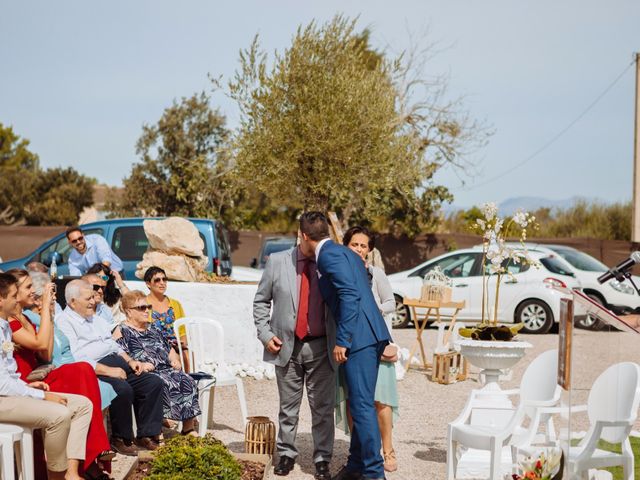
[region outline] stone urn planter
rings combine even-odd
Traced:
[[[527,349],[533,347],[530,343],[522,341],[486,341],[469,339],[458,342],[462,356],[466,359],[473,365],[481,369],[481,374],[483,374],[485,379],[485,383],[482,390],[488,393],[495,392],[497,397],[505,398],[500,395],[501,390],[498,382],[499,377],[503,370],[513,367],[525,354]],[[488,403],[493,399],[485,397]]]

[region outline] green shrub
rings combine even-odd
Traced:
[[[240,465],[223,443],[209,435],[203,438],[188,436],[177,436],[167,441],[165,445],[156,451],[149,476],[149,480],[191,480],[195,479],[210,480],[240,480],[242,469]]]

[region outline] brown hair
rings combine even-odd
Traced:
[[[15,277],[8,273],[0,273],[0,297],[5,298],[8,296],[10,287],[13,285],[17,285],[17,281]]]
[[[343,245],[348,246],[351,241],[352,237],[356,234],[362,234],[368,237],[368,247],[371,252],[375,246],[375,241],[374,237],[368,228],[361,226],[355,226],[348,229],[345,233],[343,239]]]
[[[300,225],[300,231],[308,236],[312,241],[318,241],[329,237],[329,230],[327,218],[324,214],[318,211],[310,211],[302,214],[299,221]]]
[[[121,303],[120,307],[123,312],[128,309],[131,309],[135,305],[137,301],[141,299],[146,298],[146,295],[142,291],[138,290],[133,290],[124,294],[121,299]]]
[[[70,234],[74,232],[75,231],[79,231],[77,232],[83,233],[80,227],[78,226],[71,226],[66,230],[65,234],[68,240]]]
[[[26,278],[30,278],[29,272],[27,270],[14,268],[15,269],[8,270],[6,273],[14,277],[16,281],[18,286],[19,286],[23,283]]]

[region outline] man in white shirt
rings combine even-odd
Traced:
[[[133,444],[132,405],[136,413],[137,429],[135,442],[139,448],[154,450],[159,446],[158,438],[161,432],[163,415],[162,402],[163,381],[159,376],[149,373],[143,373],[141,363],[132,359],[111,337],[111,323],[101,316],[95,314],[95,300],[91,284],[83,280],[73,280],[67,284],[65,291],[67,306],[55,319],[59,328],[68,338],[73,356],[78,361],[86,361],[94,367],[99,379],[112,385],[118,396],[109,404],[112,430],[111,447],[124,455],[137,455],[137,449]]]
[[[119,272],[123,271],[123,265],[121,260],[112,250],[105,239],[102,235],[94,234],[85,235],[79,227],[71,227],[66,232],[66,236],[69,243],[73,248],[68,258],[69,274],[73,276],[80,276],[86,273],[90,267],[97,263],[101,263],[113,270]]]
[[[35,429],[43,429],[45,450],[47,459],[47,467],[50,479],[60,479],[81,480],[78,470],[80,464],[85,458],[87,434],[91,420],[92,410],[92,403],[84,396],[69,394],[56,394],[48,391],[48,385],[43,382],[35,382],[28,384],[21,380],[13,354],[13,345],[10,327],[5,319],[14,312],[17,302],[17,280],[11,275],[0,273],[0,380],[0,422],[14,424]]]
[[[95,301],[95,313],[103,317],[115,328],[114,319],[111,309],[104,302],[104,296],[107,283],[99,274],[90,273],[83,276],[82,279],[89,283],[92,287]]]

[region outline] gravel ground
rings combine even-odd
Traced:
[[[446,458],[446,424],[456,418],[463,407],[470,390],[478,387],[477,370],[472,367],[470,376],[466,381],[450,385],[442,385],[431,382],[427,372],[411,369],[403,380],[398,383],[400,399],[400,418],[394,429],[394,445],[398,456],[399,470],[386,476],[389,480],[444,479]],[[585,403],[591,383],[610,364],[628,360],[640,363],[640,353],[637,348],[640,338],[637,334],[614,332],[591,332],[575,330],[573,347],[574,356],[572,404]],[[228,445],[233,451],[244,452],[244,433],[235,388],[225,387],[217,390],[214,414],[215,427],[212,433]],[[250,415],[265,415],[277,421],[278,397],[275,381],[264,380],[258,381],[246,378],[244,385]],[[310,415],[307,400],[302,405],[297,440],[300,452],[295,468],[287,478],[293,480],[313,479],[314,467],[311,457],[312,447]],[[504,388],[517,387],[523,371],[531,360],[543,351],[557,347],[558,337],[554,332],[546,335],[520,335],[521,339],[532,343],[533,347],[514,369],[511,376],[501,383]],[[336,436],[332,469],[333,474],[345,463],[348,452],[349,438],[338,430]],[[394,330],[394,340],[403,347],[410,348],[415,338],[414,329]],[[428,355],[432,354],[437,331],[429,328],[424,335]],[[113,467],[115,474],[126,467],[127,461],[120,458]],[[575,430],[587,430],[586,420],[576,422]],[[270,478],[280,478],[271,474]]]

